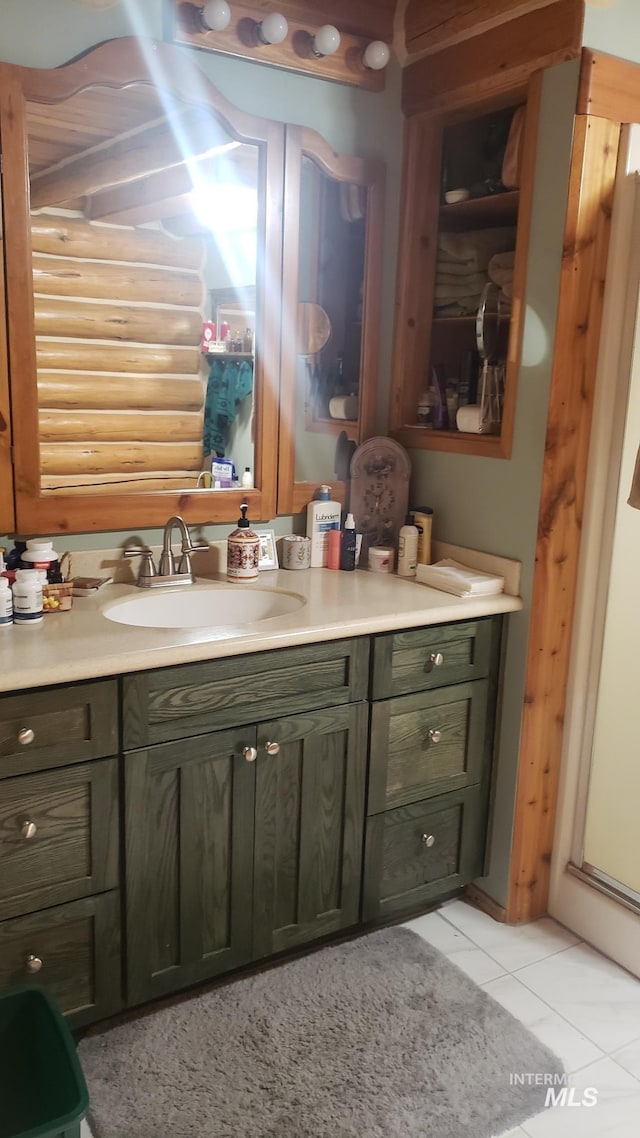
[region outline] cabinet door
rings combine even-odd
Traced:
[[[256,958],[293,947],[356,923],[359,913],[365,798],[367,704],[359,703],[260,724],[258,731],[258,759],[256,771],[256,808],[253,953]]]
[[[141,1002],[241,965],[251,958],[252,859],[254,798],[254,749],[245,758],[244,749],[255,746],[255,728],[219,732],[126,754],[125,767],[127,1002]]]
[[[117,889],[94,897],[88,897],[0,923],[0,989],[10,986],[34,983],[45,986],[71,1024],[80,1027],[113,1014],[121,1009],[120,908],[120,894]]]

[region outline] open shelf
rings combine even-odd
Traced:
[[[450,230],[467,229],[475,227],[483,228],[498,225],[516,225],[520,195],[519,190],[513,190],[478,198],[472,198],[466,201],[448,205],[441,205],[439,213],[439,225],[442,230]]]

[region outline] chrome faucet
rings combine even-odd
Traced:
[[[125,557],[140,556],[142,559],[136,583],[138,587],[151,588],[167,585],[194,584],[195,580],[191,562],[191,553],[208,550],[208,544],[193,544],[188,528],[182,517],[176,515],[169,518],[164,528],[163,545],[158,568],[154,564],[152,550],[137,547],[123,550]],[[176,570],[176,561],[172,547],[173,528],[177,526],[181,536],[181,546],[180,559]]]

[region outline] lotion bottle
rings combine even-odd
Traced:
[[[399,540],[397,574],[404,577],[415,577],[417,570],[417,562],[419,531],[413,521],[413,514],[406,515],[405,523],[399,530]]]
[[[333,530],[336,522],[340,525],[341,513],[340,503],[330,500],[331,488],[327,485],[322,485],[315,499],[307,506],[307,536],[311,542],[311,567],[327,567],[328,561],[328,533]]]
[[[342,534],[339,527],[339,523],[335,523],[333,529],[330,530],[327,536],[327,568],[333,570],[339,570],[340,568]]]

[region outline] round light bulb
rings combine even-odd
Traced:
[[[313,39],[312,49],[314,54],[319,57],[330,55],[336,52],[340,44],[340,34],[335,26],[328,24],[319,28]]]
[[[387,66],[390,58],[390,49],[388,45],[382,41],[371,41],[364,52],[363,61],[366,68],[374,70],[380,70]]]
[[[209,0],[205,4],[202,11],[202,20],[208,30],[217,31],[224,31],[228,26],[231,19],[231,12],[226,0]]]
[[[257,33],[260,40],[266,44],[278,44],[284,41],[288,32],[288,24],[286,18],[281,13],[273,12],[267,15],[257,26]]]

